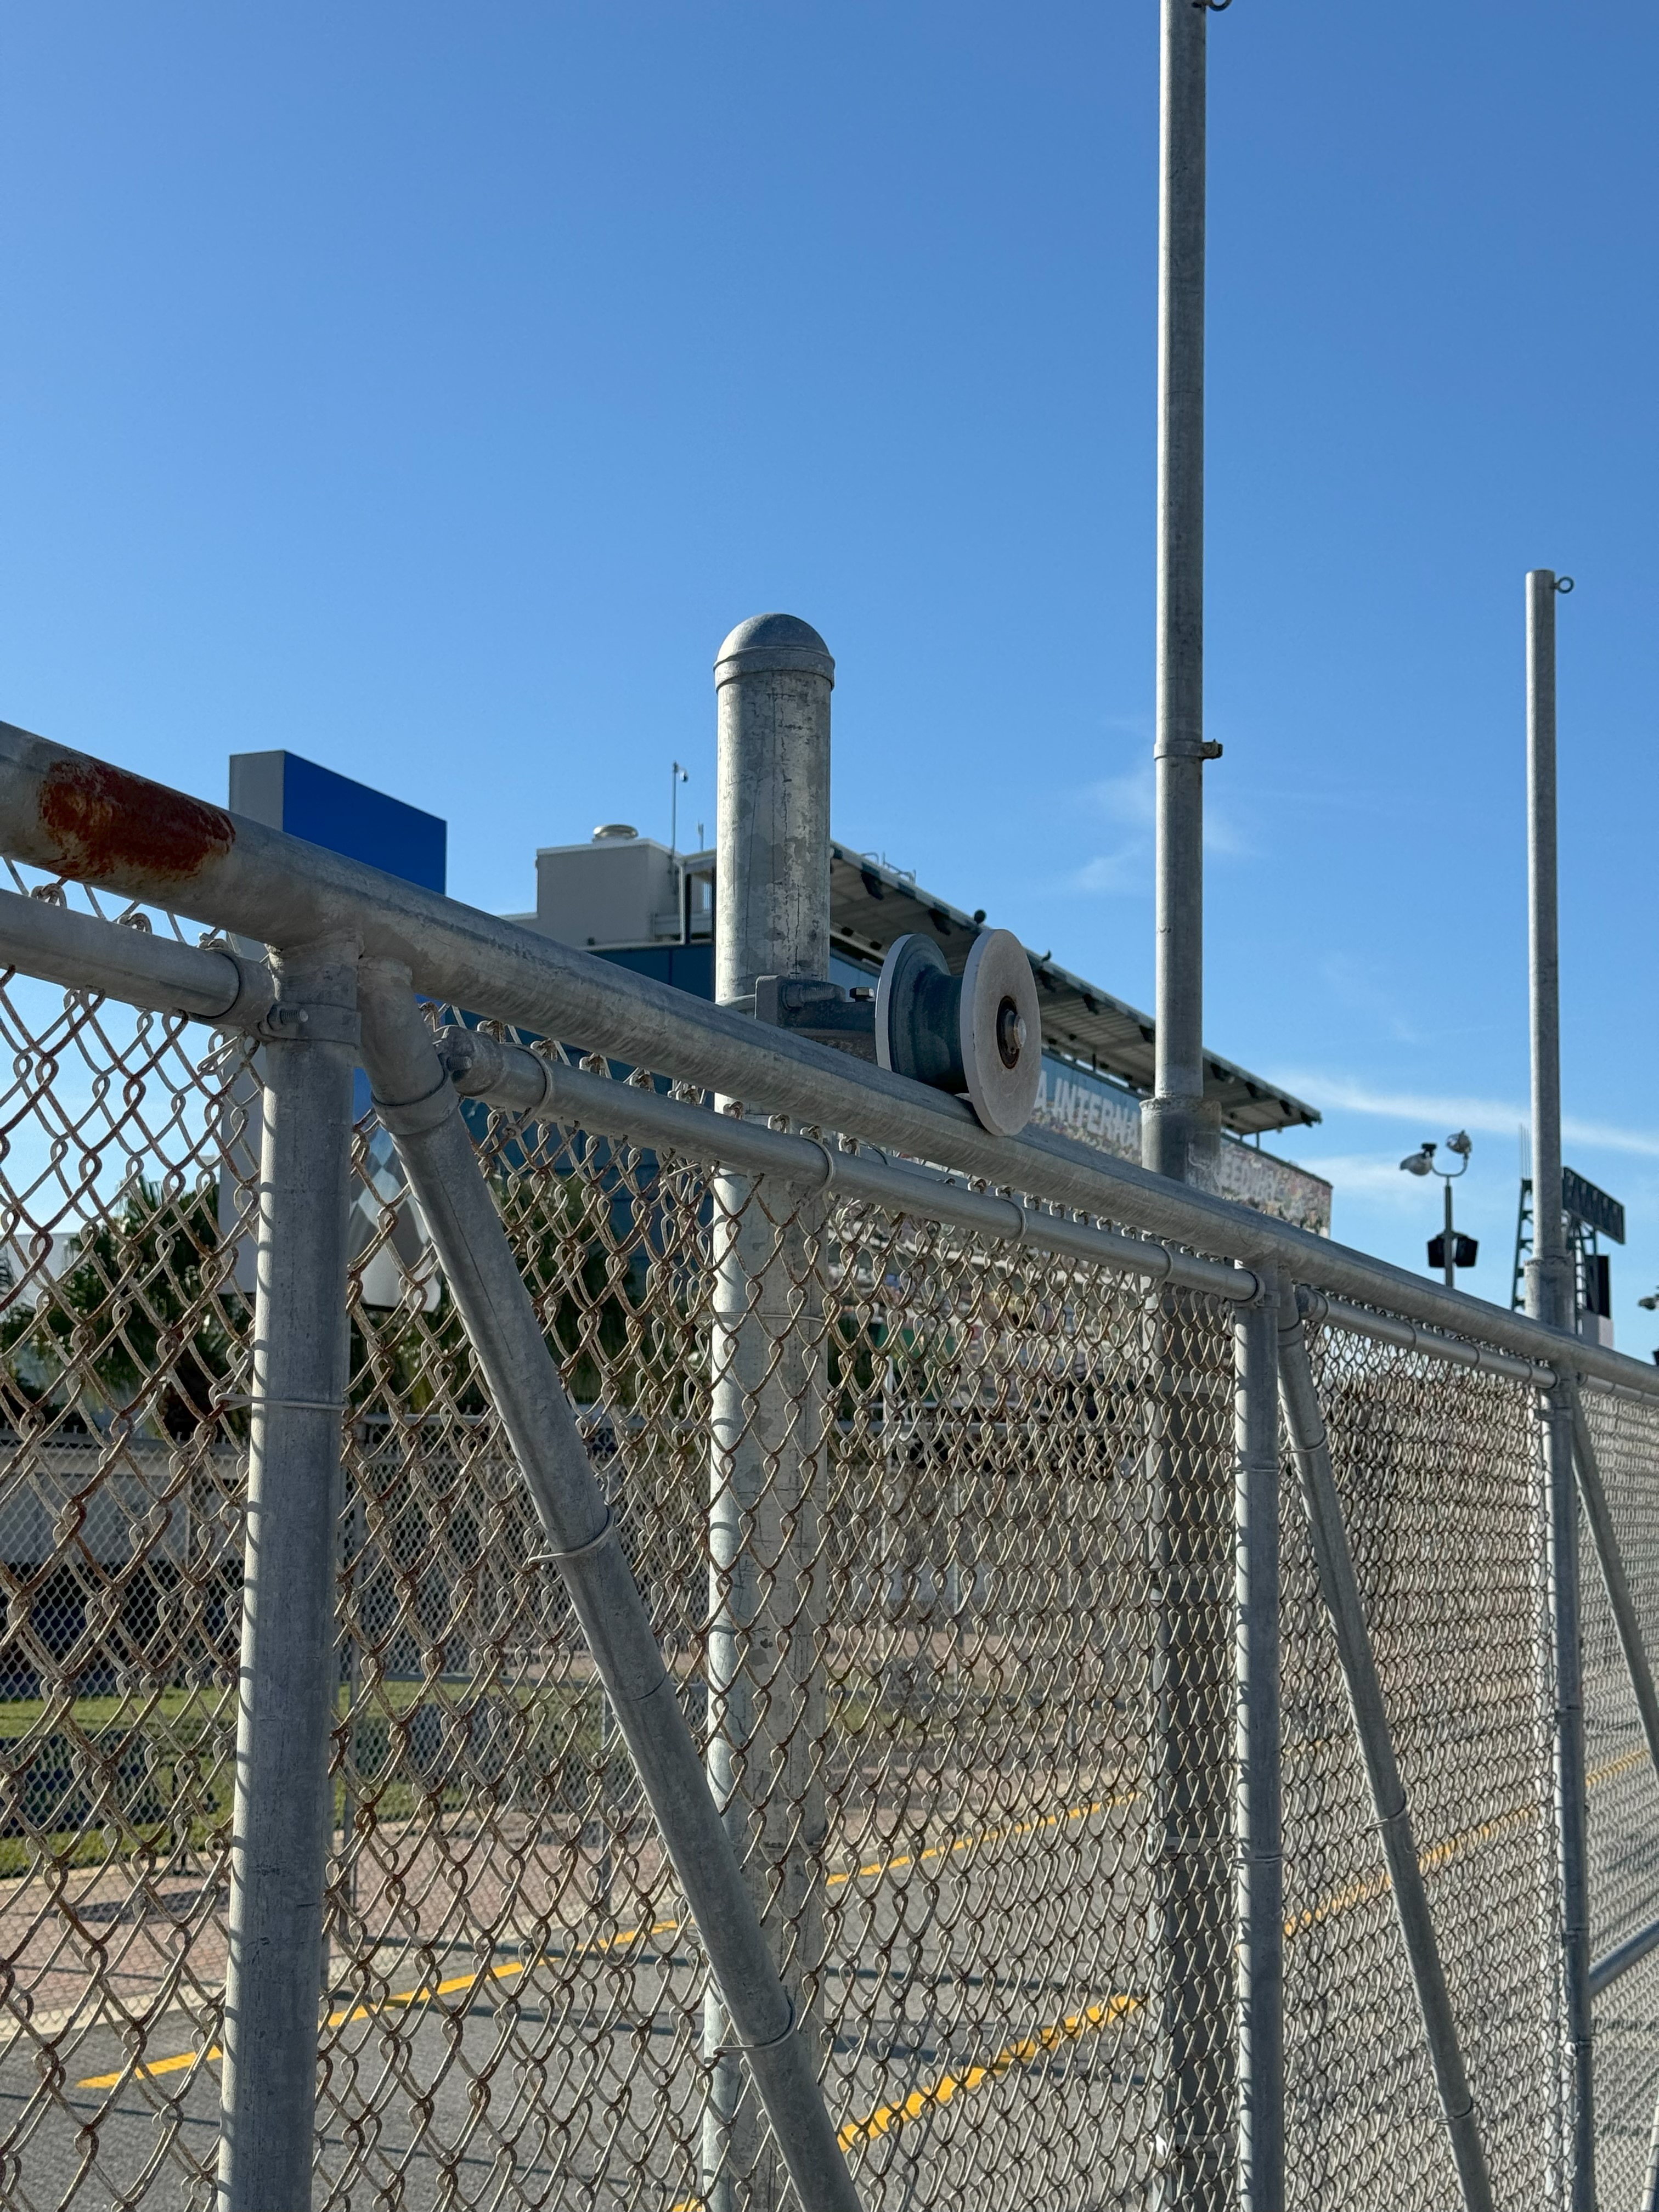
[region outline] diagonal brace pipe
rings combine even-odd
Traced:
[[[1408,1959],[1412,1971],[1466,2212],[1492,2212],[1492,2187],[1427,1900],[1405,1793],[1389,1730],[1380,1680],[1342,1516],[1299,1307],[1288,1292],[1279,1310],[1279,1382],[1286,1421],[1297,1463],[1322,1597],[1331,1620]]]
[[[724,1829],[607,1504],[592,1471],[572,1409],[461,1118],[459,1100],[411,993],[410,970],[396,963],[365,961],[359,973],[363,1049],[378,1111],[392,1135],[572,1601],[574,1610],[694,1918],[803,2212],[860,2212],[859,2202],[811,2059]]]

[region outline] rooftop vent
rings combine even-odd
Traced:
[[[599,825],[592,831],[592,842],[614,840],[632,840],[639,834],[635,825],[617,823]]]

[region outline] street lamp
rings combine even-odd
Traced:
[[[1455,1288],[1456,1267],[1473,1267],[1478,1260],[1478,1240],[1456,1234],[1454,1228],[1451,1183],[1467,1171],[1473,1142],[1467,1132],[1460,1131],[1448,1138],[1445,1149],[1461,1160],[1458,1168],[1449,1170],[1435,1165],[1436,1143],[1425,1140],[1419,1151],[1400,1162],[1401,1170],[1422,1178],[1434,1173],[1444,1181],[1444,1234],[1429,1240],[1427,1250],[1430,1268],[1443,1268],[1446,1286]]]

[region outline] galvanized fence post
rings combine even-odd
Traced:
[[[1570,2115],[1567,2153],[1573,2212],[1595,2212],[1595,2136],[1587,1855],[1587,1819],[1577,1497],[1574,1486],[1572,1410],[1569,1391],[1559,1389],[1544,1395],[1540,1407],[1547,1496],[1547,1552],[1554,1694],[1559,1869]],[[1559,583],[1553,572],[1540,569],[1526,578],[1530,1022],[1534,1255],[1526,1273],[1528,1311],[1554,1328],[1571,1329],[1574,1321],[1572,1264],[1565,1243],[1560,1200],[1562,1186],[1557,852],[1555,604]]]
[[[1162,0],[1157,530],[1155,1087],[1143,1108],[1142,1161],[1153,1170],[1212,1188],[1220,1136],[1218,1115],[1205,1099],[1203,1042],[1203,767],[1220,749],[1204,738],[1204,397],[1207,7],[1188,0]]]
[[[1236,1316],[1237,1805],[1238,1869],[1238,2002],[1239,2199],[1244,2212],[1282,2212],[1284,2196],[1283,1878],[1281,1812],[1279,1437],[1277,1324],[1278,1275],[1270,1264],[1257,1264],[1258,1297]]]
[[[811,1981],[823,1950],[822,1856],[827,1819],[819,1760],[824,1732],[818,1518],[824,1489],[823,1297],[817,1237],[823,1212],[791,1194],[780,1212],[752,1177],[720,1175],[714,1199],[714,1317],[711,1348],[710,1583],[708,1772],[715,1799],[812,2050]],[[715,998],[728,1006],[750,1000],[761,975],[828,977],[830,949],[830,721],[834,662],[818,634],[793,617],[752,617],[729,634],[717,657],[718,758]],[[704,2194],[711,2212],[767,2212],[781,2200],[784,2176],[762,2142],[761,2115],[736,2053],[718,1989],[709,1989],[704,2039],[713,2080],[703,2136]]]
[[[1172,2193],[1183,2206],[1220,2207],[1232,2186],[1234,2159],[1223,2150],[1236,2039],[1233,2021],[1233,1890],[1225,1768],[1232,1630],[1225,1594],[1230,1509],[1226,1456],[1209,1438],[1194,1394],[1196,1317],[1167,1297],[1147,1334],[1156,1385],[1150,1470],[1158,1520],[1158,1682],[1155,1709],[1161,2038]],[[1219,1142],[1218,1114],[1203,1095],[1203,763],[1219,750],[1203,737],[1204,354],[1207,6],[1163,0],[1161,24],[1157,564],[1155,1089],[1142,1108],[1142,1161],[1152,1170],[1212,1188]]]
[[[335,938],[276,954],[276,1000],[266,1045],[246,1528],[224,2031],[218,2192],[221,2212],[259,2212],[310,2204],[323,1953],[323,1893],[333,1808],[327,1760],[337,1669],[334,1613],[343,1425],[348,1383],[347,1243],[357,977],[356,940]]]

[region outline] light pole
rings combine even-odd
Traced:
[[[1399,1163],[1402,1170],[1420,1177],[1433,1174],[1442,1177],[1444,1184],[1444,1226],[1442,1238],[1429,1241],[1429,1263],[1431,1268],[1436,1263],[1435,1243],[1442,1245],[1440,1259],[1447,1287],[1455,1287],[1456,1266],[1474,1267],[1478,1256],[1478,1241],[1469,1237],[1457,1238],[1454,1227],[1451,1183],[1467,1171],[1473,1141],[1466,1132],[1459,1131],[1446,1139],[1446,1150],[1460,1158],[1460,1166],[1449,1170],[1435,1165],[1436,1143],[1425,1141],[1419,1151]]]
[[[671,836],[670,855],[672,860],[677,850],[678,830],[678,790],[681,784],[689,781],[689,771],[676,760],[672,763],[671,788]]]

